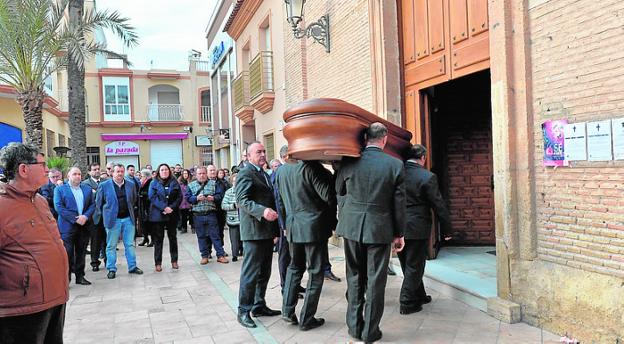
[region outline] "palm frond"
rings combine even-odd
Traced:
[[[84,12],[82,27],[86,33],[93,33],[98,28],[105,28],[114,32],[122,41],[125,46],[132,47],[138,45],[138,37],[133,26],[129,24],[129,19],[120,15],[117,11],[109,12],[108,10],[96,11],[88,10]]]

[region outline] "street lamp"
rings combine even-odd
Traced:
[[[292,26],[294,37],[298,39],[305,37],[312,37],[316,43],[317,42],[325,47],[327,53],[330,52],[329,19],[328,14],[320,17],[318,21],[311,23],[306,29],[299,28],[298,24],[302,21],[304,9],[305,0],[285,0],[287,20]]]

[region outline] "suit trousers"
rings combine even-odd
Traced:
[[[101,255],[105,256],[106,250],[106,231],[103,224],[103,222],[101,219],[100,222],[91,226],[91,237],[90,252],[91,261],[90,265],[93,267],[99,267],[100,263],[100,259]]]
[[[240,225],[228,225],[230,239],[232,256],[234,257],[239,256],[241,255],[242,251],[242,243],[240,237]]]
[[[88,244],[91,232],[90,231],[90,225],[89,222],[83,226],[74,223],[69,233],[61,233],[61,237],[68,256],[69,270],[69,275],[74,271],[76,278],[82,278],[85,274],[85,262],[86,248]]]
[[[255,240],[243,241],[244,249],[244,255],[241,270],[239,293],[239,313],[244,313],[265,307],[266,306],[265,297],[267,287],[271,273],[273,240],[271,239],[266,239],[262,240]]]
[[[400,305],[409,307],[421,305],[422,301],[426,296],[426,294],[422,280],[425,268],[426,260],[428,239],[416,240],[405,240],[404,249],[397,254],[399,258],[404,277],[400,293]]]
[[[283,304],[282,313],[286,316],[290,316],[294,314],[298,299],[298,291],[303,275],[307,268],[309,278],[307,285],[304,302],[300,316],[300,325],[305,326],[313,319],[316,313],[324,280],[324,267],[328,254],[327,241],[322,242],[306,243],[290,243],[290,251],[292,255],[292,260],[288,267],[283,296]]]
[[[385,289],[387,280],[387,270],[389,261],[391,244],[365,244],[344,238],[344,245],[346,266],[347,292],[346,296],[348,303],[346,322],[349,329],[349,334],[365,341],[378,339],[381,335],[379,326],[384,310]]]
[[[285,282],[288,268],[291,263],[291,255],[289,247],[289,243],[286,238],[283,234],[283,230],[280,230],[281,234],[280,239],[278,243],[278,266],[280,278],[280,285],[284,290],[285,286]]]
[[[154,257],[155,265],[162,265],[162,255],[165,230],[169,241],[169,249],[172,263],[178,261],[177,227],[178,221],[178,216],[170,216],[167,221],[159,222],[151,222],[152,234],[152,239],[154,243]]]
[[[21,344],[25,343],[58,344],[63,343],[63,332],[65,316],[65,303],[37,313],[0,318],[0,342],[4,344]]]

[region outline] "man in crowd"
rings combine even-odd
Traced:
[[[176,164],[174,167],[173,176],[174,176],[176,180],[181,176],[182,172],[182,166],[180,164]]]
[[[261,168],[266,162],[266,151],[262,143],[254,141],[247,148],[248,164],[239,172],[237,182],[235,187],[236,197],[240,212],[240,225],[241,239],[244,243],[244,256],[241,271],[239,294],[239,303],[237,320],[242,326],[252,328],[257,326],[251,316],[271,316],[281,315],[281,312],[267,307],[265,299],[266,290],[271,272],[272,250],[274,240],[279,234],[279,229],[276,221],[275,200],[269,177]]]
[[[379,325],[384,309],[384,297],[391,246],[392,242],[397,252],[403,249],[404,242],[403,233],[405,226],[405,193],[403,165],[401,161],[386,154],[383,150],[387,141],[387,129],[382,123],[374,122],[366,129],[366,147],[358,159],[344,159],[337,173],[336,182],[337,195],[344,197],[339,212],[337,234],[344,236],[344,245],[347,279],[347,297],[348,305],[346,319],[349,334],[356,339],[371,342],[381,339],[382,335]]]
[[[55,219],[59,216],[58,215],[54,207],[54,191],[58,184],[62,182],[62,174],[60,170],[56,168],[51,168],[48,173],[48,182],[43,186],[39,189],[39,193],[45,198],[52,213]]]
[[[192,204],[193,222],[198,240],[198,244],[200,252],[202,258],[200,264],[204,265],[209,263],[210,253],[213,244],[218,258],[216,262],[223,263],[229,262],[225,255],[223,244],[219,235],[216,201],[222,199],[223,194],[218,191],[216,185],[216,181],[208,179],[208,169],[203,166],[197,168],[196,173],[196,180],[188,184],[186,195],[188,201]]]
[[[431,296],[426,294],[422,279],[424,272],[427,253],[427,246],[431,231],[432,224],[431,209],[435,211],[445,240],[450,240],[451,225],[449,212],[439,190],[437,179],[436,175],[424,168],[427,153],[427,149],[422,145],[416,144],[409,149],[408,160],[405,164],[405,183],[406,187],[407,221],[405,232],[405,248],[398,254],[404,276],[400,294],[400,314],[410,314],[422,310],[422,305],[431,302]]]
[[[77,167],[71,167],[67,175],[68,182],[57,187],[54,192],[54,205],[58,215],[58,226],[68,257],[69,264],[72,268],[76,278],[76,284],[85,285],[90,285],[90,282],[84,278],[85,272],[85,255],[92,225],[92,219],[95,209],[93,193],[89,186],[81,183],[82,178],[80,169]],[[71,270],[68,279],[71,280]]]
[[[282,289],[282,293],[285,298],[284,290],[288,266],[291,264],[291,256],[289,248],[289,243],[285,235],[286,231],[285,225],[286,223],[286,213],[278,211],[278,224],[280,232],[279,238],[277,243],[278,261],[278,267],[280,278],[280,285]],[[276,159],[272,160],[271,166],[276,166],[270,178],[276,203],[276,209],[282,208],[281,199],[279,196],[279,186],[276,181],[277,173],[280,166],[289,164],[290,163],[296,164],[296,161],[290,161],[288,158],[288,145],[285,145],[280,148],[280,160],[274,163]],[[297,289],[297,298],[303,298],[302,293],[305,293],[305,288],[298,286]]]
[[[136,187],[137,189],[137,193],[140,186],[140,180],[136,175],[136,169],[134,165],[130,164],[126,166],[127,172],[127,178],[131,180]]]
[[[324,325],[324,318],[314,318],[318,304],[324,279],[324,266],[328,257],[327,239],[331,236],[336,224],[336,199],[332,174],[317,161],[300,161],[295,163],[282,165],[277,172],[277,184],[279,188],[277,203],[283,205],[278,208],[280,213],[285,214],[286,220],[285,226],[292,259],[288,269],[284,291],[283,304],[283,318],[286,322],[294,324],[298,323],[295,313],[298,291],[306,266],[309,276],[304,303],[301,313],[300,329],[304,331]]]
[[[113,166],[116,165],[112,162],[108,162],[106,165],[106,172],[108,176],[108,178],[111,178],[113,175]]]
[[[226,187],[222,180],[217,179],[217,168],[213,165],[209,165],[206,167],[207,171],[207,175],[209,180],[215,182],[215,194],[220,196],[214,199],[217,212],[217,226],[220,240],[223,245],[224,241],[225,214],[225,212],[221,208],[221,202],[224,195],[225,195]],[[225,257],[229,256],[224,251]],[[213,240],[210,237],[209,240]],[[211,253],[209,250],[209,256]]]
[[[69,297],[67,275],[69,270],[67,256],[54,218],[45,199],[37,194],[37,189],[46,184],[48,170],[43,156],[38,156],[36,147],[20,143],[12,143],[0,150],[0,163],[9,182],[0,186],[0,342],[7,344],[36,343],[62,343],[65,314],[65,304]]]
[[[143,274],[143,271],[137,267],[136,260],[136,255],[134,246],[135,230],[135,215],[133,208],[137,198],[137,192],[135,187],[131,181],[126,181],[124,177],[125,167],[121,164],[115,164],[113,167],[113,177],[100,184],[97,191],[96,198],[97,215],[96,222],[101,214],[104,226],[106,230],[107,241],[106,250],[106,267],[108,271],[107,277],[110,279],[115,279],[117,270],[116,263],[116,248],[120,235],[123,235],[123,240],[128,268],[130,274]]]
[[[99,271],[100,261],[101,255],[105,254],[106,236],[105,229],[101,220],[94,222],[96,216],[92,217],[93,223],[91,227],[90,250],[91,261],[90,264],[94,272]],[[89,165],[89,177],[82,182],[91,188],[94,200],[96,199],[97,191],[99,184],[102,182],[99,163],[94,162]]]

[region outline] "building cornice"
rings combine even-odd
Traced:
[[[225,26],[223,31],[227,32],[233,40],[237,40],[240,36],[251,20],[259,7],[262,4],[263,0],[237,0],[236,4]]]

